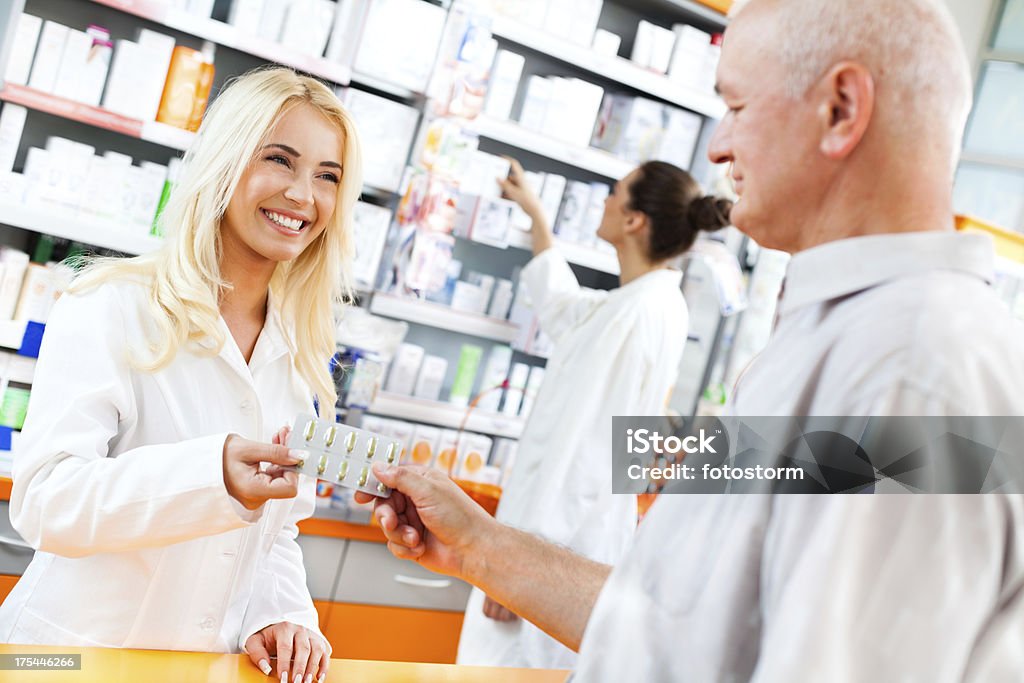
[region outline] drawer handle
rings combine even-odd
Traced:
[[[3,535],[0,535],[0,544],[9,545],[34,550],[34,548],[22,539],[12,537]]]
[[[448,579],[428,579],[408,576],[400,574],[395,574],[393,578],[397,582],[407,585],[425,588],[443,589],[451,587],[452,581]]]

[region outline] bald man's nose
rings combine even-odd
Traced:
[[[709,144],[707,154],[711,162],[717,164],[732,161],[731,145],[729,133],[731,114],[727,113],[725,117],[719,122],[713,134]]]

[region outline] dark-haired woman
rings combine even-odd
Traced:
[[[666,162],[646,162],[617,183],[607,200],[597,236],[615,247],[620,267],[620,287],[611,291],[583,291],[557,248],[537,197],[525,184],[522,167],[514,160],[508,180],[500,181],[504,195],[518,203],[531,218],[534,257],[521,274],[542,327],[555,343],[546,373],[519,443],[517,460],[497,513],[501,521],[547,538],[601,563],[616,564],[636,531],[636,496],[612,494],[611,435],[613,415],[661,415],[677,376],[687,332],[688,311],[680,290],[681,273],[668,263],[691,247],[699,232],[726,226],[729,203],[705,195],[690,174]],[[576,654],[475,589],[467,607],[457,661],[461,664],[572,669]]]

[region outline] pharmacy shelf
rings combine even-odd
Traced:
[[[7,381],[24,384],[32,384],[36,362],[36,358],[19,355],[8,351],[0,350],[0,370],[5,376]]]
[[[593,247],[578,244],[562,240],[556,237],[556,246],[566,260],[572,263],[603,272],[618,275],[620,270],[617,258],[614,253],[603,252]],[[510,228],[508,241],[509,247],[532,250],[532,239],[528,233],[514,228]]]
[[[35,89],[8,83],[0,92],[1,100],[60,117],[118,133],[182,151],[187,150],[195,135],[188,131],[157,122],[146,122],[124,116],[100,107],[95,107],[60,97]]]
[[[508,321],[477,314],[461,311],[436,303],[402,297],[377,291],[370,302],[370,312],[383,316],[398,319],[464,334],[506,343],[512,342],[517,336],[518,328]]]
[[[0,223],[11,226],[121,252],[136,255],[152,251],[160,246],[162,240],[144,233],[141,228],[119,226],[115,223],[80,216],[73,212],[54,208],[39,210],[22,205],[0,204]]]
[[[564,39],[541,29],[504,17],[495,17],[491,31],[495,35],[535,51],[540,52],[589,72],[641,91],[703,115],[718,119],[722,118],[726,110],[724,102],[718,96],[674,83],[666,76],[644,68],[620,57],[602,55],[585,46]]]
[[[375,76],[359,72],[352,72],[350,80],[353,85],[358,85],[373,89],[405,100],[414,102],[423,98],[424,94]]]
[[[514,122],[497,120],[484,116],[480,116],[465,123],[466,128],[482,136],[526,151],[616,180],[628,174],[635,166],[629,162],[618,158],[602,150],[569,144],[537,132],[526,129]]]
[[[425,423],[452,429],[460,429],[465,421],[464,429],[467,431],[514,439],[520,438],[525,420],[515,417],[505,416],[499,413],[486,412],[475,409],[470,412],[467,419],[467,409],[443,402],[426,400],[387,392],[380,392],[368,412],[375,415]]]
[[[187,151],[195,137],[195,133],[158,122],[145,122],[127,117],[99,107],[94,107],[60,97],[35,89],[8,83],[0,92],[0,101],[6,101],[39,111],[116,132],[176,150]],[[396,196],[396,192],[364,184],[363,193],[386,201]]]
[[[16,351],[19,355],[33,358],[37,357],[45,327],[43,323],[20,320],[10,320],[0,322],[0,352],[4,349]]]
[[[364,183],[361,194],[362,198],[370,197],[375,198],[381,201],[389,201],[398,196],[397,192],[369,185]]]
[[[350,66],[318,57],[313,57],[272,40],[240,31],[232,25],[223,22],[201,17],[173,7],[159,0],[92,0],[92,1],[185,33],[273,62],[283,64],[341,85],[347,85],[351,77]]]
[[[728,22],[727,16],[721,11],[707,5],[724,5],[721,1],[707,4],[694,0],[631,0],[631,7],[642,14],[669,14],[677,16],[685,23],[703,23],[707,24],[706,28],[712,28],[719,32],[724,31]]]
[[[0,348],[18,350],[21,346],[28,321],[2,321],[0,324]]]

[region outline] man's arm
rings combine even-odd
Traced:
[[[389,498],[376,500],[375,512],[393,554],[400,558],[412,560],[433,571],[457,577],[478,587],[494,599],[572,649],[577,651],[594,605],[611,569],[537,537],[497,522],[441,471],[412,466],[381,468],[375,465],[374,470],[380,481],[395,490]],[[357,500],[368,501],[368,494],[356,493]]]
[[[494,521],[496,531],[482,543],[482,552],[467,558],[468,575],[464,578],[498,602],[532,623],[574,651],[578,650],[585,628],[598,596],[611,570],[610,566],[595,562],[536,536]]]

